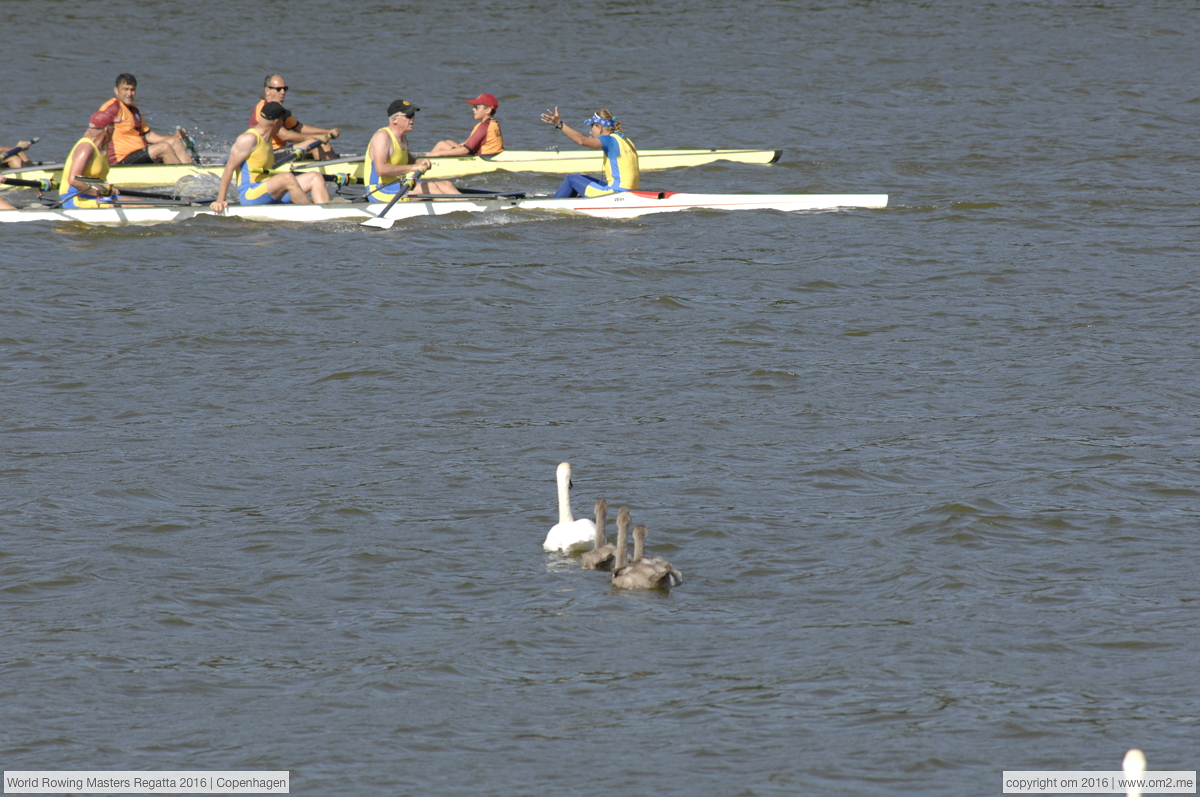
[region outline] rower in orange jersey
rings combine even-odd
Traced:
[[[109,113],[120,119],[117,123],[106,153],[110,165],[129,165],[154,163],[175,164],[193,163],[184,141],[188,131],[181,128],[171,137],[152,132],[134,102],[137,90],[137,78],[130,74],[123,73],[117,76],[114,89],[114,98],[107,101],[99,108],[99,112]]]
[[[473,99],[466,101],[472,105],[473,115],[477,123],[467,140],[460,143],[452,140],[441,141],[427,153],[427,157],[479,155],[493,155],[504,151],[504,146],[499,124],[494,117],[499,105],[495,95],[484,93]]]
[[[273,138],[272,145],[275,150],[303,147],[318,141],[321,137],[336,138],[341,134],[338,128],[322,128],[302,123],[297,118],[290,116],[284,121],[279,131]],[[257,125],[259,112],[266,102],[276,102],[282,104],[286,98],[289,87],[283,77],[278,74],[270,74],[264,80],[264,99],[259,101],[250,114],[250,126]],[[338,157],[327,140],[320,145],[299,157],[318,160],[326,160]]]

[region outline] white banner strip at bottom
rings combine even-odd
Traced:
[[[211,770],[171,771],[69,771],[63,770],[9,771],[4,772],[4,794],[56,794],[71,793],[138,794],[142,793],[171,794],[290,794],[290,771],[233,771]]]
[[[1197,771],[1149,771],[1137,773],[1128,773],[1121,771],[1007,771],[1003,773],[1003,793],[1008,794],[1191,794],[1197,793]]]

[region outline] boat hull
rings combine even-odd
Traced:
[[[822,211],[848,208],[885,208],[888,200],[887,195],[848,194],[830,195],[716,195],[677,193],[624,192],[593,198],[558,199],[551,197],[474,197],[468,194],[461,199],[401,201],[392,206],[387,215],[390,220],[446,215],[459,212],[478,213],[512,210],[559,213],[617,219],[688,210],[728,211],[733,210]],[[0,222],[45,221],[61,222],[72,221],[90,224],[159,224],[217,215],[206,205],[141,206],[129,203],[119,207],[92,209],[50,209],[37,207],[0,212]],[[364,221],[378,216],[385,206],[381,204],[335,202],[323,205],[284,205],[230,206],[223,215],[257,221],[302,223],[344,221]]]
[[[449,179],[496,172],[531,172],[551,174],[602,172],[602,158],[594,151],[508,151],[492,156],[473,156],[432,158],[432,168],[423,175],[427,179]],[[638,153],[641,172],[710,164],[719,161],[755,164],[775,163],[781,155],[780,150],[711,149],[707,150],[648,150]],[[115,166],[110,168],[108,179],[113,184],[130,188],[173,185],[182,177],[208,175],[219,178],[223,170],[223,165],[196,166],[188,164],[174,165],[148,164],[136,166]],[[312,171],[333,175],[344,173],[352,184],[364,182],[362,155],[328,161],[287,164],[283,170]],[[29,180],[48,179],[55,183],[61,180],[62,164],[48,164],[44,166],[4,171],[3,173]]]

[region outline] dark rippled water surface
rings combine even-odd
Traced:
[[[7,2],[5,117],[0,144],[39,134],[38,157],[61,159],[120,71],[139,75],[139,102],[155,128],[192,127],[206,150],[229,146],[269,70],[284,72],[297,117],[343,128],[342,150],[359,152],[396,96],[418,103],[417,148],[470,130],[465,97],[495,92],[510,148],[539,149],[565,143],[536,116],[558,104],[570,120],[610,106],[641,148],[732,146],[783,148],[783,162],[769,167],[723,165],[646,176],[654,187],[704,191],[889,193],[887,210],[814,214],[692,213],[622,222],[529,215],[415,220],[381,233],[346,224],[277,226],[212,219],[152,228],[4,225],[0,232],[0,753],[4,769],[290,769],[295,794],[971,795],[1000,793],[1003,769],[1115,769],[1130,746],[1145,749],[1151,770],[1196,769],[1199,526],[1196,152],[1200,19],[1195,3],[681,3],[499,4]],[[572,461],[577,515],[602,496],[650,528],[652,551],[675,562],[687,580],[671,594],[622,593],[539,544],[556,517],[554,469]],[[471,177],[469,185],[551,190],[557,177]]]

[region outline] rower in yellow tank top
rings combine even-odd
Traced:
[[[372,202],[387,202],[395,195],[403,181],[401,174],[381,176],[372,153],[372,145],[365,156],[363,173],[367,175],[366,186],[368,200]],[[381,165],[396,166],[408,166],[410,161],[408,151],[391,127],[390,121],[388,126],[379,129],[375,135],[385,134],[389,141],[384,145],[383,149],[387,156]],[[374,136],[371,143],[375,145]]]
[[[388,106],[388,125],[377,130],[370,140],[364,162],[364,171],[368,201],[373,202],[388,202],[401,190],[406,178],[410,179],[413,172],[426,171],[433,165],[426,157],[412,162],[408,150],[407,133],[413,129],[415,115],[419,108],[404,100],[395,100]],[[461,193],[448,181],[417,183],[408,193],[412,194],[456,194]]]
[[[595,197],[622,191],[636,190],[640,188],[640,166],[636,147],[625,135],[619,120],[606,109],[599,109],[585,124],[589,126],[590,136],[563,123],[557,107],[541,115],[543,121],[563,131],[575,144],[602,151],[605,182],[580,174],[569,175],[554,195],[558,199],[578,196]]]
[[[97,112],[91,115],[87,132],[73,147],[63,167],[63,176],[60,186],[60,205],[65,208],[96,208],[111,204],[113,195],[118,192],[111,186],[98,187],[84,182],[79,178],[106,180],[109,170],[109,163],[104,151],[110,140],[118,118],[108,112]]]
[[[271,141],[252,127],[245,132],[255,137],[255,144],[248,157],[243,162],[239,171],[238,182],[239,193],[242,193],[243,187],[247,188],[266,180],[275,163],[274,152]]]
[[[228,207],[227,194],[237,174],[236,187],[241,205],[329,203],[329,194],[322,174],[313,172],[297,173],[286,171],[271,175],[270,170],[275,165],[274,152],[269,144],[289,112],[277,102],[268,102],[260,109],[258,125],[238,136],[231,149],[223,171],[216,199],[210,206],[214,212],[221,213]]]

